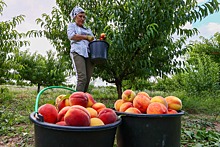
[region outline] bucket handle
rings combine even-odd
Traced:
[[[50,86],[48,87],[47,87],[41,90],[37,95],[35,105],[35,112],[36,116],[35,114],[36,118],[40,121],[43,121],[43,116],[42,115],[38,113],[38,106],[41,94],[45,91],[49,89],[52,89],[57,88],[69,90],[73,92],[75,92],[77,91],[73,89],[68,87],[62,86]]]

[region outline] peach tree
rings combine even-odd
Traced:
[[[187,71],[186,75],[184,88],[190,93],[200,93],[205,91],[209,91],[213,93],[217,92],[220,87],[219,80],[220,82],[219,66],[220,68],[220,37],[219,33],[215,33],[210,39],[207,39],[203,37],[201,37],[201,41],[194,41],[191,49],[188,54],[187,62],[186,67],[187,67]]]
[[[24,51],[20,51],[15,53],[15,58],[14,62],[16,62],[21,67],[15,69],[19,76],[16,80],[18,85],[22,85],[23,80],[29,81],[31,85],[36,83],[37,87],[37,92],[39,92],[41,86],[62,85],[65,80],[67,73],[65,72],[67,63],[65,61],[61,61],[60,57],[56,58],[55,53],[51,51],[52,50],[47,51],[47,55],[44,56],[40,54],[35,53],[31,54],[28,49]]]
[[[199,32],[196,28],[188,29],[182,27],[188,23],[193,23],[204,18],[209,15],[219,11],[218,0],[211,0],[199,6],[196,0],[138,0],[134,1],[130,0],[77,0],[79,1],[71,0],[56,0],[57,6],[53,8],[51,15],[45,14],[42,15],[43,18],[38,18],[37,23],[41,25],[43,29],[42,31],[38,31],[32,30],[27,33],[31,36],[45,36],[49,39],[61,56],[62,56],[71,62],[69,58],[69,50],[70,48],[69,41],[66,34],[67,24],[71,21],[69,14],[76,5],[83,7],[86,11],[87,17],[87,24],[93,31],[97,38],[104,31],[107,35],[107,41],[110,45],[107,64],[97,65],[94,75],[94,77],[100,77],[104,80],[110,83],[114,83],[117,87],[118,95],[120,97],[122,93],[123,87],[130,87],[139,79],[147,80],[150,76],[162,76],[169,74],[176,73],[182,70],[181,66],[185,63],[182,61],[176,60],[186,53],[187,49],[185,46],[186,39]],[[177,34],[177,40],[174,40],[173,35]]]
[[[4,83],[4,82],[12,77],[15,78],[17,77],[16,74],[11,74],[13,73],[9,71],[13,69],[13,68],[17,66],[13,61],[14,56],[13,55],[14,52],[18,51],[20,47],[25,46],[26,46],[30,43],[28,41],[24,40],[25,34],[19,32],[15,29],[17,25],[24,21],[24,15],[14,16],[11,20],[2,21],[1,19],[0,24],[0,35],[1,33],[0,42],[0,84]],[[0,1],[0,15],[2,15],[3,10],[6,5],[3,1]]]

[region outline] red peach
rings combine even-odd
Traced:
[[[101,33],[100,36],[101,38],[105,38],[106,36],[106,34],[105,33]]]
[[[69,110],[70,106],[66,106],[58,112],[58,121],[64,121],[64,117],[67,111]]]
[[[128,108],[125,112],[127,113],[140,114],[141,114],[141,111],[138,109],[134,107],[132,107]]]
[[[56,123],[57,125],[66,126],[66,125],[65,121],[60,121]]]
[[[133,90],[129,89],[125,90],[122,94],[122,100],[124,100],[126,102],[132,102],[134,98],[136,95],[136,94]]]
[[[64,117],[64,120],[67,125],[72,126],[89,126],[90,124],[90,115],[88,111],[85,107],[78,105],[74,105],[73,107],[72,105],[66,113]]]
[[[178,112],[177,111],[172,109],[168,109],[167,115],[168,114],[177,114]]]
[[[58,111],[54,105],[50,104],[43,104],[45,105],[41,105],[38,109],[38,111],[42,116],[43,114],[44,122],[52,123],[56,123],[57,122],[58,112]]]
[[[113,123],[117,120],[117,115],[114,110],[113,110],[109,108],[105,108],[101,110],[98,115],[98,118],[102,120],[104,124],[108,124]]]
[[[119,111],[121,104],[123,104],[125,102],[121,99],[119,99],[115,101],[114,106],[114,107],[116,111]]]
[[[153,99],[152,97],[150,101],[153,102],[159,102],[165,105],[166,107],[167,108],[168,108],[168,104],[164,97],[160,96],[154,96]]]
[[[86,93],[86,94],[88,98],[88,100],[87,107],[91,107],[92,105],[96,103],[96,102],[93,97],[90,93]]]
[[[167,110],[168,111],[166,106],[163,104],[159,102],[153,102],[148,106],[147,110],[147,114],[167,114]]]
[[[165,99],[168,104],[168,109],[172,109],[178,111],[182,109],[182,102],[178,97],[172,96],[168,96],[166,97],[165,98]]]
[[[58,109],[58,106],[59,102],[67,95],[62,94],[58,96],[57,96],[55,100],[55,105]]]
[[[70,106],[76,105],[80,105],[84,107],[86,107],[88,103],[88,99],[87,95],[83,92],[74,92],[74,93],[70,95],[69,100]]]
[[[146,113],[146,111],[150,103],[150,99],[144,95],[139,94],[139,95],[136,96],[133,101],[133,106],[138,109],[143,113]]]
[[[121,105],[119,109],[119,112],[125,112],[128,108],[133,107],[133,106],[132,102],[125,102],[122,104]]]
[[[98,102],[94,104],[93,104],[92,108],[94,109],[99,113],[102,109],[106,108],[105,104],[101,103],[102,102]]]
[[[60,101],[59,102],[57,108],[58,108],[58,112],[63,108],[66,106],[70,106],[68,97],[67,99],[63,99]]]

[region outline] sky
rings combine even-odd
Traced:
[[[53,7],[56,6],[56,0],[2,0],[6,3],[7,7],[4,7],[3,14],[4,15],[0,16],[0,21],[12,20],[11,19],[12,17],[20,15],[25,15],[25,21],[18,25],[17,30],[20,32],[26,32],[29,30],[37,29],[41,29],[39,25],[37,25],[35,21],[37,18],[41,18],[41,15],[44,13],[50,14],[50,11],[51,13]],[[186,24],[185,28],[191,28],[196,27],[199,31],[200,33],[196,36],[195,36],[189,39],[192,40],[198,40],[200,36],[204,36],[202,37],[208,38],[212,36],[217,32],[220,32],[220,12],[219,12],[209,16],[200,22],[199,21],[193,24]],[[46,38],[31,38],[27,40],[29,40],[31,44],[27,47],[23,48],[24,49],[30,49],[31,52],[36,52],[43,55],[46,55],[46,51],[51,49],[55,51],[54,49]],[[206,2],[208,0],[196,0],[200,3]]]
[[[41,28],[40,26],[36,24],[35,20],[38,18],[43,18],[40,16],[44,13],[50,14],[52,10],[53,7],[56,6],[56,0],[3,0],[6,4],[7,5],[3,10],[3,14],[4,15],[0,16],[0,21],[5,21],[10,20],[15,16],[22,15],[20,14],[25,15],[25,21],[18,25],[16,29],[20,32],[26,32],[29,30],[40,30]],[[22,50],[29,49],[32,53],[36,52],[43,55],[46,55],[46,51],[51,50],[55,50],[46,38],[27,38],[29,39],[25,39],[30,41],[30,46],[27,46],[21,49],[24,49]]]

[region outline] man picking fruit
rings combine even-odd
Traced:
[[[84,10],[80,7],[76,6],[71,12],[70,15],[74,22],[68,24],[67,33],[68,37],[70,40],[71,47],[70,52],[70,56],[72,61],[73,67],[76,72],[77,83],[76,88],[77,91],[87,92],[87,91],[94,68],[94,64],[91,61],[89,55],[89,48],[88,46],[89,42],[90,42],[94,40],[94,36],[90,28],[85,27],[84,24],[86,19],[86,15]]]

